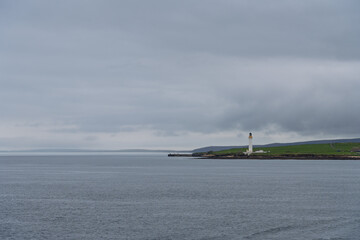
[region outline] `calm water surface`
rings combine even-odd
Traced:
[[[360,239],[360,161],[240,160],[207,160],[176,158],[168,158],[163,154],[140,155],[128,154],[109,156],[0,156],[0,239],[172,239],[323,239]]]

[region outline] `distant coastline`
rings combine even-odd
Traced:
[[[202,148],[203,151],[198,151],[199,149],[194,150],[192,154],[175,153],[167,155],[170,157],[189,157],[207,159],[260,159],[264,160],[277,159],[322,160],[360,160],[360,138],[355,139],[322,140],[315,141],[291,143],[260,145],[254,146],[254,151],[250,151],[246,146],[238,147],[225,147],[221,149],[218,147],[212,147]]]
[[[245,159],[264,160],[360,160],[360,156],[340,155],[326,155],[320,154],[322,155],[310,154],[304,154],[272,155],[223,155],[203,154],[168,154],[169,157],[185,157],[203,159],[240,159],[247,160]]]
[[[259,145],[254,144],[254,148],[260,148],[275,147],[292,146],[303,145],[324,144],[345,143],[360,143],[360,138],[353,138],[349,139],[329,139],[323,140],[303,141],[299,142],[279,143],[274,143]],[[247,145],[243,145],[239,146],[209,146],[195,149],[191,152],[201,152],[218,151],[227,150],[237,148],[247,148]]]

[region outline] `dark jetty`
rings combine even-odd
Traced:
[[[193,154],[189,154],[177,153],[171,153],[167,155],[169,156],[167,157],[193,157]]]

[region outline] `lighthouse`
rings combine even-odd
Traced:
[[[253,151],[252,140],[253,136],[252,138],[252,133],[249,133],[249,138],[248,136],[249,142],[248,152],[250,155]]]

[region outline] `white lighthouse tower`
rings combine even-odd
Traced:
[[[249,133],[249,138],[248,136],[249,141],[248,154],[251,154],[253,151],[252,139],[253,137],[252,138],[252,133]]]

